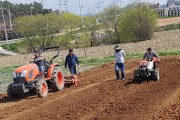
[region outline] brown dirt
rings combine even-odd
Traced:
[[[160,27],[169,25],[174,24],[179,24],[180,22],[180,17],[175,17],[171,18],[166,18],[158,19],[158,26]]]
[[[80,86],[68,88],[61,92],[54,93],[50,93],[48,97],[41,99],[34,96],[28,96],[20,100],[8,101],[4,94],[0,96],[0,119],[4,119],[17,120],[21,119],[26,120],[34,120],[32,119],[44,120],[48,119],[52,120],[56,120],[60,119],[63,120],[67,119],[74,120],[111,120],[133,120],[140,119],[138,120],[153,119],[180,120],[180,80],[179,82],[180,74],[179,75],[180,68],[180,56],[170,57],[162,58],[160,66],[160,70],[161,82],[146,82],[139,84],[133,84],[131,81],[133,74],[133,70],[137,64],[138,59],[132,59],[126,61],[126,81],[116,81],[114,74],[114,63],[110,63],[103,66],[81,74],[78,76],[82,83]]]

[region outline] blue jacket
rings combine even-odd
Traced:
[[[67,68],[67,64],[69,68],[75,67],[76,66],[76,62],[79,66],[79,62],[78,59],[74,53],[72,57],[68,54],[66,57],[65,62],[65,68]]]

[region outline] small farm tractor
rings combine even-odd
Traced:
[[[58,47],[48,47],[50,48],[45,48],[40,51],[39,53],[40,57],[43,51],[44,52],[50,50],[54,50],[52,49],[58,50],[57,54],[49,61],[45,60],[46,59],[43,60],[44,64],[45,71],[43,74],[43,78],[42,76],[38,66],[32,61],[31,60],[30,64],[22,66],[16,69],[13,74],[13,83],[11,83],[8,87],[7,94],[9,98],[15,98],[21,96],[26,93],[33,91],[35,91],[38,97],[46,97],[48,94],[49,89],[50,89],[55,92],[57,91],[61,91],[64,89],[64,85],[67,84],[73,84],[77,85],[79,83],[76,76],[67,76],[65,77],[60,69],[60,65],[57,63],[53,63],[53,60],[59,56],[60,52],[60,48]]]
[[[160,68],[156,67],[157,62],[157,58],[153,58],[153,60],[144,61],[140,61],[139,64],[139,68],[134,71],[134,82],[143,82],[145,80],[153,80],[158,81],[160,80],[159,69]]]

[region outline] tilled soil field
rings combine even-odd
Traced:
[[[27,96],[21,99],[13,101],[9,101],[6,97],[6,95],[0,95],[0,119],[19,120],[47,120],[45,119],[54,120],[96,120],[145,120],[149,119],[156,120],[162,119],[160,120],[180,120],[180,56],[175,56],[171,57],[165,57],[161,59],[160,70],[160,74],[161,78],[160,82],[156,82],[152,81],[139,84],[132,83],[133,71],[137,65],[139,59],[132,59],[126,61],[126,81],[116,81],[114,74],[114,63],[110,63],[103,66],[99,68],[93,69],[79,75],[79,78],[82,84],[76,87],[66,88],[64,91],[55,93],[50,93],[48,97],[42,99],[35,96]]]
[[[180,17],[174,17],[172,18],[166,18],[158,19],[158,26],[160,27],[174,24],[179,24],[180,22]]]

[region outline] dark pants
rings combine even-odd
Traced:
[[[124,63],[116,63],[115,67],[116,77],[118,79],[120,79],[119,70],[120,68],[121,72],[121,78],[124,79],[125,75],[124,70],[125,72],[124,67]]]
[[[71,67],[69,67],[69,70],[72,75],[76,75],[77,74],[76,71],[76,65],[75,65]]]

